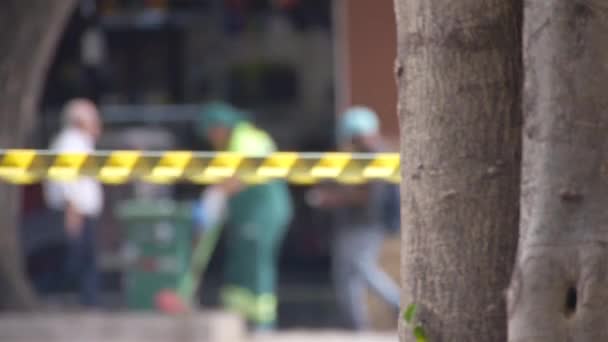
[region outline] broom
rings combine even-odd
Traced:
[[[155,298],[155,304],[157,309],[163,313],[172,314],[182,314],[191,311],[196,292],[200,284],[223,229],[222,219],[226,205],[226,197],[222,191],[212,187],[203,192],[201,203],[201,209],[207,223],[204,226],[213,228],[207,230],[205,234],[199,239],[193,251],[189,269],[180,279],[176,289],[164,289],[158,292]]]

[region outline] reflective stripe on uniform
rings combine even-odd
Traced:
[[[276,296],[272,294],[265,294],[257,295],[245,288],[234,286],[226,286],[221,293],[221,298],[224,305],[228,310],[234,311],[245,316],[248,319],[257,323],[270,323],[275,321],[277,316],[277,310],[278,302]]]

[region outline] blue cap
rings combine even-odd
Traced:
[[[338,136],[339,140],[344,141],[349,140],[357,136],[373,135],[378,133],[380,124],[376,112],[369,108],[362,106],[356,106],[348,109],[344,112],[340,119],[338,127]]]

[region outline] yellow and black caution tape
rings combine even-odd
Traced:
[[[400,182],[400,168],[399,155],[395,153],[363,154],[340,153],[336,152],[318,153],[278,152],[262,156],[250,156],[234,153],[218,152],[168,151],[161,152],[139,151],[97,151],[93,153],[59,153],[46,150],[0,150],[0,180],[16,184],[33,184],[44,180],[69,181],[84,176],[94,177],[106,184],[121,184],[136,180],[160,184],[167,184],[179,182],[189,182],[199,184],[213,184],[227,178],[236,177],[247,183],[254,184],[266,182],[273,179],[283,179],[295,184],[312,184],[327,180],[350,184],[358,184],[378,180]]]

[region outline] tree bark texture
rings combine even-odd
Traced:
[[[606,93],[608,87],[608,2],[600,0],[560,0],[546,1],[526,0],[525,4],[524,45],[525,85],[523,108],[525,119],[524,142],[524,179],[522,197],[522,223],[520,227],[523,237],[509,293],[509,342],[574,342],[608,341],[608,97]]]
[[[398,84],[402,166],[402,307],[417,304],[418,320],[431,342],[454,341],[504,342],[507,337],[505,291],[508,286],[515,258],[518,234],[521,132],[521,44],[522,4],[520,0],[395,0],[398,31],[398,56],[396,64],[396,75]],[[401,341],[415,341],[410,326],[401,321]]]
[[[46,71],[51,61],[57,40],[76,0],[1,0],[0,8],[0,148],[10,148],[21,147],[34,119],[38,100],[45,80]],[[0,310],[13,309],[24,309],[32,307],[34,301],[32,293],[23,276],[23,269],[17,239],[17,217],[19,206],[19,188],[0,183],[0,249],[2,256],[0,260]]]

